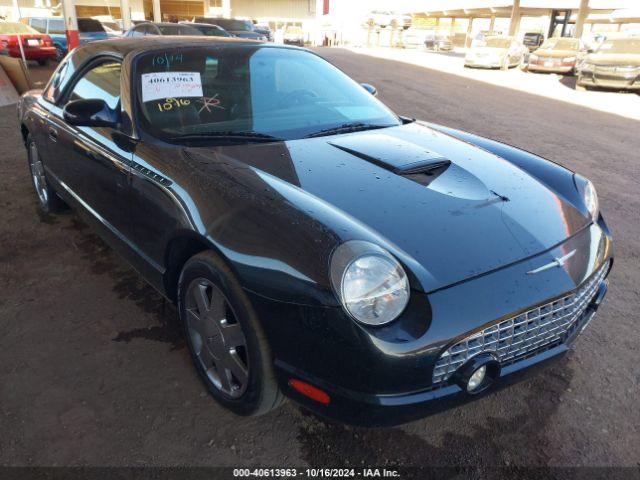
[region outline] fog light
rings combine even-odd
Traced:
[[[486,365],[484,365],[477,369],[476,369],[469,379],[467,386],[467,391],[471,393],[478,388],[482,384],[485,379],[486,373]]]
[[[500,376],[500,365],[495,356],[489,353],[482,353],[470,359],[455,372],[453,378],[458,386],[464,391],[470,394],[474,395],[484,391],[492,385]]]

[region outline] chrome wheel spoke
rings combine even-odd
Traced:
[[[222,368],[218,369],[219,376],[222,390],[223,390],[230,395],[233,395],[234,391],[233,385],[230,378],[228,368],[227,370],[222,364]]]
[[[241,386],[246,385],[248,378],[248,371],[246,367],[241,359],[237,353],[235,349],[231,349],[227,355],[225,364]]]
[[[221,329],[224,340],[225,346],[228,348],[233,348],[246,345],[246,340],[244,334],[240,325],[236,323],[237,324],[224,325]]]
[[[45,172],[44,171],[44,167],[41,160],[40,160],[35,142],[32,142],[29,146],[29,164],[35,190],[41,203],[44,205],[48,202],[48,196]]]
[[[207,285],[203,284],[198,284],[193,291],[193,297],[196,303],[200,318],[206,317],[209,313],[210,307],[210,300],[207,295]]]
[[[212,366],[217,368],[217,360],[212,352],[205,343],[202,347],[198,356],[202,362],[205,370],[209,370]]]

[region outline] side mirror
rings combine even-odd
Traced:
[[[72,125],[79,126],[108,127],[115,127],[118,125],[120,118],[119,112],[110,108],[103,99],[81,99],[71,101],[66,104],[63,110],[63,116],[66,122]]]
[[[372,95],[375,96],[377,96],[377,90],[373,85],[366,83],[363,83],[360,85]]]

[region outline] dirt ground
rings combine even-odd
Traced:
[[[386,429],[360,429],[329,423],[306,413],[291,403],[262,418],[239,418],[221,409],[206,393],[196,375],[175,320],[176,312],[72,213],[45,217],[39,215],[27,170],[25,149],[21,145],[14,106],[0,110],[0,465],[82,465],[351,466],[376,465],[549,466],[640,466],[640,378],[638,313],[640,309],[640,122],[407,64],[353,54],[343,50],[322,49],[320,53],[360,81],[370,82],[379,89],[379,97],[398,113],[448,125],[514,144],[560,162],[594,180],[603,210],[616,238],[616,257],[609,294],[598,315],[565,358],[536,377],[471,404],[399,427]],[[47,73],[36,68],[36,76],[42,79]]]

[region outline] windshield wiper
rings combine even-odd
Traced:
[[[245,141],[245,140],[261,142],[273,142],[284,141],[286,139],[254,131],[215,131],[213,132],[208,132],[187,134],[170,137],[170,140],[174,141],[187,140],[200,140],[213,139],[236,140]]]
[[[387,125],[375,124],[359,122],[354,122],[352,123],[346,123],[335,127],[324,129],[307,135],[303,138],[309,138],[332,135],[344,133],[350,133],[360,131],[378,129],[392,127],[397,125]]]

